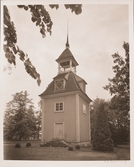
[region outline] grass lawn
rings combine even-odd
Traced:
[[[68,147],[64,148],[54,147],[40,147],[40,142],[34,141],[21,141],[19,142],[5,142],[4,145],[4,157],[3,155],[4,160],[130,160],[130,146],[128,145],[121,145],[114,149],[114,151],[109,153],[110,152],[101,152],[92,150],[91,147],[85,148],[80,148],[80,150],[68,151]],[[21,148],[16,148],[14,147],[16,143],[20,143],[21,144]],[[26,143],[29,142],[30,142],[32,146],[30,147],[26,147]]]

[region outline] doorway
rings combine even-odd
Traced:
[[[64,123],[54,123],[54,138],[57,139],[63,139],[64,135]]]

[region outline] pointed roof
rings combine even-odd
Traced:
[[[51,82],[43,93],[38,96],[44,97],[43,96],[56,94],[68,92],[79,91],[85,96],[87,97],[90,102],[91,100],[87,95],[87,94],[82,91],[78,83],[79,81],[76,79],[81,78],[77,76],[72,72],[71,71],[67,73],[59,74],[55,77],[54,77],[52,82]],[[55,92],[54,87],[55,80],[57,80],[58,79],[65,79],[66,81],[65,88],[62,90],[56,90]],[[81,79],[84,81],[82,78]]]
[[[88,83],[82,78],[75,74],[74,75],[75,77],[78,82],[83,82],[81,81],[85,82],[86,85]]]
[[[58,59],[55,60],[58,62],[65,60],[68,60],[72,59],[72,60],[74,63],[76,67],[78,64],[74,57],[69,48],[70,47],[68,37],[68,32],[67,34],[67,38],[66,47],[64,51],[62,53],[58,58]]]
[[[72,59],[76,66],[79,65],[75,59],[73,55],[69,49],[70,48],[66,48],[58,58],[58,59],[55,60],[58,62],[59,62],[66,59]]]

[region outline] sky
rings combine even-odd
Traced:
[[[12,64],[12,70],[10,75],[8,70],[4,71],[2,75],[2,94],[3,106],[12,99],[11,95],[21,91],[25,91],[26,90],[29,94],[29,98],[32,98],[36,106],[40,99],[38,95],[42,93],[53,79],[58,73],[58,65],[56,60],[64,50],[67,38],[67,20],[69,25],[68,31],[70,50],[78,63],[77,70],[77,75],[83,78],[87,82],[86,91],[87,95],[93,100],[98,97],[107,100],[111,98],[110,93],[102,88],[108,84],[108,78],[112,78],[114,74],[112,70],[112,66],[114,65],[112,56],[111,55],[117,52],[124,57],[123,41],[129,42],[129,9],[127,4],[83,4],[82,8],[82,12],[80,15],[76,15],[69,10],[65,9],[64,5],[61,4],[58,10],[52,9],[45,3],[45,7],[49,13],[53,22],[52,35],[47,34],[46,38],[42,38],[38,27],[31,20],[31,16],[30,12],[24,10],[19,8],[14,5],[7,5],[10,12],[11,19],[14,23],[16,28],[18,42],[17,43],[20,48],[26,53],[28,54],[33,64],[36,68],[41,77],[41,85],[38,87],[37,82],[26,73],[23,63],[17,57],[16,62],[17,64],[15,68]],[[7,61],[3,55],[3,66],[7,66]]]

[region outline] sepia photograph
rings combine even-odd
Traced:
[[[1,68],[1,95],[2,143],[2,167],[8,162],[21,162],[23,167],[23,162],[31,162],[37,166],[39,162],[44,166],[50,162],[61,162],[66,166],[68,162],[73,162],[89,166],[90,162],[95,162],[97,166],[101,163],[111,162],[129,166],[132,165],[132,156],[131,151],[132,147],[132,123],[129,119],[133,117],[130,96],[132,86],[131,77],[133,38],[133,0],[106,1],[101,0],[91,1],[46,1],[42,0],[36,1],[19,1],[2,0],[1,11],[1,51],[2,55]]]

